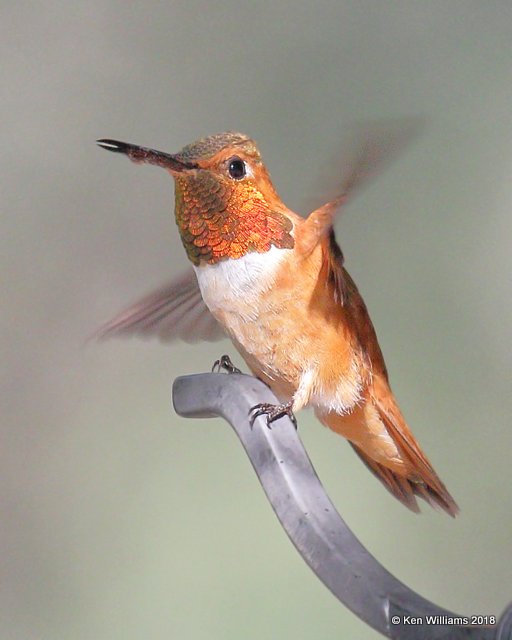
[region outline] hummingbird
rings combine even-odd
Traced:
[[[397,499],[414,512],[419,512],[417,497],[455,517],[459,508],[434,470],[408,426],[391,389],[384,360],[367,308],[356,286],[344,266],[344,256],[336,240],[333,225],[336,213],[341,209],[356,186],[373,165],[371,154],[362,155],[344,182],[339,195],[303,218],[288,208],[278,196],[256,144],[250,137],[234,131],[204,137],[173,154],[110,139],[96,141],[102,148],[125,155],[134,162],[154,164],[168,170],[175,182],[175,218],[191,269],[121,312],[97,331],[100,338],[121,335],[155,336],[166,342],[179,339],[191,342],[229,337],[253,374],[269,386],[281,404],[256,406],[251,416],[266,415],[267,425],[286,414],[292,417],[301,409],[310,406],[321,423],[346,439],[369,469]],[[228,358],[224,357],[220,365],[232,366]]]

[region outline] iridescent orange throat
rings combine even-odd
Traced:
[[[294,245],[291,220],[281,213],[272,211],[261,193],[251,184],[229,183],[218,179],[205,170],[198,174],[175,176],[176,221],[180,230],[182,241],[189,258],[196,267],[201,262],[212,264],[226,258],[239,258],[250,252],[264,253],[270,250],[271,246],[291,249]]]

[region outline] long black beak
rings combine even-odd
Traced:
[[[131,160],[137,163],[147,163],[159,166],[174,172],[181,172],[199,167],[194,163],[189,163],[178,160],[176,156],[163,152],[127,143],[109,139],[101,139],[96,141],[99,146],[110,151],[127,155]]]

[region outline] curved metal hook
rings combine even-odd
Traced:
[[[456,626],[451,624],[413,625],[403,624],[404,616],[418,617],[426,621],[428,616],[445,616],[451,618],[457,615],[423,598],[390,574],[365,548],[347,526],[328,497],[313,468],[296,431],[288,418],[280,419],[279,428],[270,431],[261,417],[256,420],[252,429],[249,424],[249,409],[260,402],[278,403],[275,396],[261,381],[247,375],[211,373],[176,378],[173,387],[173,402],[176,412],[183,417],[202,418],[221,416],[231,424],[245,449],[267,496],[279,520],[304,560],[336,597],[371,627],[392,639],[412,638],[433,640],[448,639],[512,640],[512,604],[503,614],[497,626]],[[397,617],[403,623],[393,624],[393,617]]]

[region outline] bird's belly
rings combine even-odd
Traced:
[[[252,321],[243,321],[235,314],[225,314],[225,325],[233,342],[253,373],[269,384],[276,394],[281,398],[285,396],[289,399],[295,392],[300,382],[300,378],[303,367],[303,355],[298,347],[298,342],[293,337],[295,327],[284,317],[263,312]]]
[[[289,307],[289,300],[292,296],[291,292],[275,290],[275,279],[278,269],[289,256],[289,252],[274,247],[262,254],[254,252],[235,260],[226,260],[213,265],[203,265],[195,269],[203,298],[210,311],[227,332],[231,339],[253,373],[267,382],[279,396],[292,395],[300,378],[299,342],[295,338],[297,317]]]
[[[237,349],[253,373],[268,384],[281,401],[287,401],[293,398],[295,410],[312,405],[320,414],[333,411],[341,415],[347,414],[361,401],[364,384],[361,374],[361,363],[343,336],[338,334],[333,337],[332,328],[304,317],[304,312],[296,307],[291,299],[278,313],[267,309],[265,304],[254,321],[243,321],[237,313],[223,313],[223,323]]]
[[[216,319],[225,329],[252,372],[268,384],[281,401],[286,401],[293,397],[297,409],[310,404],[320,410],[346,413],[360,400],[362,384],[359,364],[351,343],[345,332],[320,314],[312,314],[309,308],[307,287],[287,287],[275,286],[275,273],[284,252],[276,249],[264,254],[249,254],[243,258],[195,268],[204,301]]]

